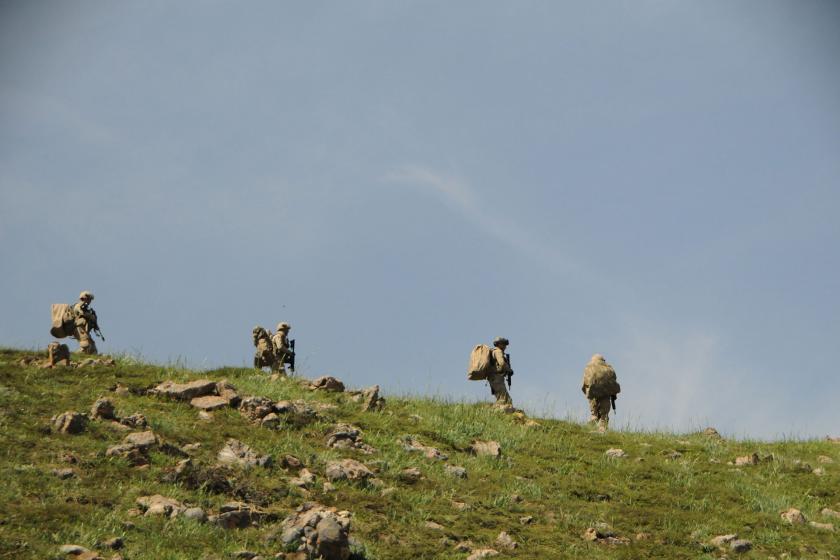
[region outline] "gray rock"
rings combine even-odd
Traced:
[[[385,405],[385,399],[379,396],[380,388],[378,384],[362,391],[362,402],[363,400],[362,410],[370,412],[375,411],[379,411],[383,409]]]
[[[124,540],[120,537],[114,537],[109,539],[108,539],[102,543],[103,547],[113,550],[118,550],[124,547]]]
[[[512,539],[512,538],[507,532],[503,531],[497,536],[496,543],[501,549],[512,551],[518,547],[518,543]]]
[[[426,457],[432,459],[444,461],[448,459],[448,456],[436,448],[424,445],[410,436],[407,436],[398,441],[403,445],[404,450],[411,452],[417,452],[421,453]]]
[[[151,431],[141,432],[131,433],[124,438],[123,443],[127,445],[131,445],[143,451],[147,451],[160,443],[156,435]]]
[[[52,417],[51,422],[53,430],[59,433],[76,434],[83,432],[87,425],[89,419],[85,415],[75,411],[68,411]]]
[[[353,459],[345,459],[341,460],[333,461],[328,462],[325,471],[326,477],[332,482],[340,480],[349,480],[351,481],[364,480],[374,477],[374,473],[363,464]]]
[[[219,463],[223,464],[240,466],[245,468],[249,468],[257,466],[264,467],[270,466],[271,462],[271,457],[266,455],[260,455],[247,445],[236,439],[228,439],[225,446],[219,452],[217,456]]]
[[[71,468],[63,468],[59,469],[53,469],[52,473],[60,479],[65,480],[76,477],[75,471]]]
[[[744,553],[749,551],[752,547],[751,541],[744,539],[735,539],[730,544],[730,548],[733,552],[740,553]]]
[[[760,459],[757,453],[753,453],[745,456],[737,457],[733,463],[737,466],[754,466],[760,464]]]
[[[804,524],[807,520],[800,510],[793,508],[791,508],[786,511],[782,512],[781,515],[782,519],[791,524]]]
[[[67,555],[79,555],[90,551],[88,549],[79,545],[71,544],[64,544],[59,549],[59,553]]]
[[[202,508],[198,507],[192,507],[184,510],[183,514],[182,514],[184,518],[190,520],[202,523],[207,520],[207,516],[205,512]]]
[[[497,457],[501,456],[501,448],[498,442],[492,441],[488,441],[476,440],[471,444],[470,448],[473,453],[480,456],[488,456]]]
[[[455,478],[467,478],[467,472],[466,468],[459,466],[450,465],[446,465],[445,472],[449,475]]]
[[[214,394],[216,390],[216,382],[204,379],[181,384],[170,381],[162,383],[150,391],[150,393],[159,395],[179,400],[189,401],[195,398]]]
[[[614,448],[612,449],[608,449],[605,453],[605,457],[612,458],[616,459],[621,458],[626,458],[627,456],[626,452],[619,448]]]
[[[230,406],[230,400],[224,397],[213,395],[207,395],[209,396],[197,397],[190,400],[190,405],[201,410],[210,411],[226,408]]]
[[[400,480],[406,483],[410,484],[414,484],[422,478],[422,473],[418,468],[414,467],[410,467],[402,470],[399,475]]]
[[[810,521],[809,524],[812,527],[821,530],[833,532],[836,529],[832,523],[821,523],[813,521]]]
[[[484,548],[473,551],[467,558],[467,560],[480,560],[491,557],[498,556],[499,552],[493,549],[489,548]]]
[[[310,389],[317,390],[322,390],[332,392],[343,392],[345,388],[344,384],[336,378],[331,376],[323,376],[313,380],[310,384]]]
[[[137,498],[136,502],[144,512],[144,516],[153,516],[160,515],[174,517],[184,510],[184,506],[177,500],[157,494],[154,495]]]
[[[282,540],[286,548],[298,544],[298,552],[313,558],[322,558],[326,560],[347,560],[350,556],[350,512],[340,512],[336,513],[335,508],[330,508],[314,503],[304,503],[295,513],[284,520],[281,527]]]
[[[144,429],[149,425],[145,416],[141,414],[136,413],[127,417],[119,419],[119,423],[130,428],[139,429]]]
[[[239,411],[242,416],[253,422],[258,422],[265,416],[274,411],[274,402],[270,399],[266,397],[255,396],[251,396],[241,400],[239,407]]]
[[[99,398],[93,403],[90,413],[91,418],[98,419],[117,420],[113,403],[108,398]]]
[[[717,536],[713,538],[708,542],[715,547],[722,548],[728,545],[739,537],[737,534],[729,534]]]

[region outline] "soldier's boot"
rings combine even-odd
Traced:
[[[609,422],[608,418],[600,418],[597,423],[598,425],[598,431],[603,433],[607,431]]]
[[[48,345],[48,367],[55,367],[57,360],[58,343],[54,342]]]

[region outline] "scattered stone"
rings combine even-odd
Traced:
[[[235,387],[226,380],[220,380],[216,385],[216,395],[227,400],[230,407],[236,407],[240,404],[241,399],[237,392]]]
[[[499,552],[493,549],[489,548],[474,550],[467,558],[467,560],[481,560],[485,558],[493,557],[499,555]]]
[[[102,543],[103,547],[113,550],[118,550],[124,547],[124,540],[120,537],[114,537],[107,540]]]
[[[207,516],[205,512],[202,508],[198,507],[192,507],[184,510],[182,515],[186,519],[202,523],[207,520]]]
[[[117,420],[113,403],[108,398],[99,398],[93,403],[90,413],[90,418],[96,419]]]
[[[305,554],[307,558],[322,558],[326,560],[348,560],[351,554],[349,533],[351,528],[350,513],[346,511],[336,512],[336,508],[328,508],[317,503],[307,502],[299,507],[296,512],[285,519],[280,528],[280,538],[287,551],[297,544],[297,551]]]
[[[455,478],[467,478],[467,469],[461,466],[447,465],[445,467],[445,472],[449,475]]]
[[[242,416],[253,422],[258,422],[265,416],[274,411],[274,404],[272,400],[266,397],[255,396],[251,396],[242,400],[239,406],[239,411]]]
[[[188,454],[191,454],[197,451],[201,448],[202,444],[199,442],[194,442],[196,443],[187,444],[181,447],[182,451]]]
[[[638,541],[645,541],[650,540],[651,536],[649,533],[644,532],[640,532],[635,535],[635,540]]]
[[[834,463],[834,460],[830,457],[822,455],[821,455],[817,457],[817,462],[821,463],[822,464],[830,464]]]
[[[209,412],[204,410],[200,410],[198,414],[198,418],[203,421],[208,422],[208,421],[212,421],[214,417],[212,413]]]
[[[291,401],[279,401],[273,404],[273,411],[282,419],[284,424],[294,426],[304,426],[313,422],[318,418],[317,412],[305,402],[301,400]]]
[[[342,459],[344,460],[330,461],[327,465],[325,471],[326,477],[332,482],[343,480],[357,481],[358,480],[365,480],[373,477],[374,473],[363,464],[353,459]]]
[[[283,422],[280,416],[273,412],[271,412],[264,416],[259,422],[260,426],[264,428],[274,430],[278,429],[282,426]]]
[[[811,465],[802,461],[798,459],[793,461],[793,466],[795,471],[799,472],[808,473],[812,473],[813,469]]]
[[[832,517],[840,519],[840,512],[833,510],[829,508],[823,508],[820,513],[824,516],[828,517]]]
[[[227,529],[246,528],[259,523],[267,514],[249,504],[241,502],[230,502],[221,506],[219,515],[212,518],[213,522],[222,528]],[[211,521],[209,517],[207,521]]]
[[[528,525],[534,522],[534,517],[530,515],[526,515],[528,516],[523,516],[519,518],[519,520],[520,524],[524,525]]]
[[[682,457],[682,453],[678,451],[674,450],[675,451],[670,452],[665,455],[667,459],[671,460],[675,460],[680,458]]]
[[[131,465],[137,467],[147,465],[149,461],[147,454],[139,448],[131,444],[119,444],[108,447],[106,451],[106,457],[119,457],[124,459]]]
[[[812,470],[811,473],[817,476],[824,476],[826,473],[825,469],[821,467]]]
[[[477,440],[472,442],[470,449],[475,455],[497,457],[501,456],[501,448],[498,442],[494,441],[487,441]]]
[[[414,467],[410,467],[402,470],[399,475],[400,480],[408,484],[414,484],[422,478],[422,473],[418,468]]]
[[[810,526],[820,530],[830,531],[832,532],[836,529],[832,523],[822,523],[811,521],[809,523]]]
[[[293,478],[289,481],[292,485],[303,488],[308,487],[314,485],[316,480],[316,476],[307,469],[303,468],[299,473],[299,475],[297,478]]]
[[[736,553],[744,553],[749,551],[752,547],[752,542],[748,540],[744,539],[737,539],[730,542],[730,550]]]
[[[148,423],[146,417],[141,414],[136,413],[127,417],[119,419],[119,423],[124,426],[135,429],[144,429],[148,427]]]
[[[166,381],[151,390],[150,393],[184,401],[190,401],[195,398],[214,394],[216,387],[216,382],[209,380],[203,379],[194,381],[187,383],[180,384],[172,381]]]
[[[64,544],[59,549],[59,553],[67,555],[79,555],[90,551],[88,549],[79,545],[71,544]]]
[[[283,456],[280,462],[280,467],[288,469],[298,469],[303,466],[303,462],[298,458],[289,454]]]
[[[226,441],[226,445],[220,450],[217,456],[218,463],[229,465],[235,465],[247,468],[258,466],[263,467],[268,467],[271,463],[271,457],[267,455],[258,455],[252,448],[238,440],[230,438]]]
[[[386,487],[388,488],[383,488],[380,494],[382,497],[386,497],[396,493],[399,491],[396,487]],[[330,483],[326,483],[324,484],[328,484]]]
[[[445,530],[443,526],[433,521],[426,521],[424,524],[425,527],[432,530],[440,531]]]
[[[465,541],[461,541],[455,544],[454,549],[456,552],[467,553],[471,552],[475,546],[472,540],[467,540]]]
[[[719,432],[715,428],[711,427],[708,427],[701,433],[705,436],[714,439],[721,440],[723,439]]]
[[[197,397],[190,400],[190,405],[201,410],[212,411],[225,408],[231,405],[230,400],[224,397],[213,395],[207,395],[209,396]]]
[[[505,550],[512,551],[518,547],[518,543],[512,539],[512,538],[507,532],[503,531],[497,536],[496,543],[500,548]]]
[[[609,458],[625,458],[628,456],[622,449],[618,448],[612,448],[605,451],[605,456]]]
[[[375,385],[362,391],[362,397],[363,403],[362,410],[367,412],[380,411],[385,407],[385,399],[379,396],[380,389],[379,385]]]
[[[122,383],[118,383],[114,386],[113,391],[114,393],[120,396],[125,396],[130,394],[130,388]]]
[[[336,378],[331,376],[323,376],[313,380],[308,387],[313,390],[321,390],[333,392],[343,392],[345,388],[344,384]]]
[[[804,524],[807,520],[800,510],[793,508],[788,509],[788,510],[781,513],[781,517],[787,522],[791,524]]]
[[[145,431],[143,432],[138,432],[132,433],[126,436],[123,441],[124,444],[134,446],[142,451],[146,451],[159,444],[159,440],[153,431]]]
[[[328,482],[324,482],[322,485],[322,492],[327,493],[335,491],[335,487],[332,483]],[[382,491],[382,496],[386,495],[385,492],[386,489]]]
[[[137,498],[136,502],[144,513],[144,516],[152,516],[161,515],[171,517],[175,517],[185,509],[180,501],[157,494],[155,495]]]
[[[524,499],[521,495],[517,494],[511,494],[509,500],[515,503],[520,503],[524,501]]]
[[[472,508],[467,504],[468,503],[457,501],[452,501],[452,504],[453,508],[459,511],[466,511]]]
[[[376,451],[373,447],[363,442],[361,438],[361,430],[354,426],[347,424],[338,424],[328,434],[326,443],[327,447],[342,449],[355,449],[367,454],[371,454]]]
[[[440,460],[444,461],[448,459],[448,456],[436,448],[424,445],[410,436],[406,436],[397,441],[403,445],[404,450],[411,452],[420,452],[426,457],[432,459]]]
[[[53,469],[52,473],[60,479],[65,480],[76,477],[75,471],[71,468],[63,468],[59,469]]]
[[[760,459],[757,453],[753,453],[745,456],[737,457],[734,461],[735,466],[754,466],[760,464]]]
[[[53,430],[59,433],[74,434],[78,434],[85,430],[88,420],[87,416],[75,411],[68,411],[51,418],[51,423]]]
[[[723,548],[725,547],[738,538],[738,534],[728,534],[714,537],[708,542],[713,546],[719,548]]]

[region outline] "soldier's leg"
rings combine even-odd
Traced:
[[[598,399],[592,398],[588,398],[589,409],[590,411],[590,416],[589,423],[594,424],[598,422],[599,418]]]
[[[611,399],[607,397],[597,399],[598,413],[598,421],[599,429],[604,430],[608,429],[609,419],[609,414],[611,406]]]
[[[54,367],[58,359],[59,348],[60,344],[57,342],[53,342],[48,345],[48,362],[50,367]]]
[[[70,367],[71,359],[69,347],[65,344],[60,344],[58,347],[58,357],[57,361],[64,361],[64,365]]]
[[[80,346],[80,351],[85,354],[94,355],[98,353],[95,343],[87,329],[83,327],[77,328],[78,338]]]
[[[488,380],[493,394],[496,398],[496,404],[503,405],[509,405],[513,403],[505,385],[505,377],[500,374],[496,373],[488,376]]]

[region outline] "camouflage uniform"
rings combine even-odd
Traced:
[[[581,390],[587,396],[590,412],[590,424],[597,424],[599,431],[606,431],[609,423],[609,415],[611,407],[611,396],[593,397],[588,397],[587,373],[585,368]],[[607,366],[605,359],[601,354],[594,354],[587,367],[594,366],[602,365]]]
[[[97,317],[95,311],[89,307],[94,298],[93,294],[84,290],[80,295],[78,302],[74,304],[72,308],[75,327],[73,337],[79,341],[80,347],[80,351],[85,354],[98,354],[98,350],[91,334],[91,332],[97,324]]]
[[[290,329],[290,324],[282,322],[277,325],[277,331],[272,338],[272,342],[274,347],[275,365],[272,369],[282,375],[286,375],[286,370],[285,368],[287,353],[291,351],[288,337],[288,333]]]
[[[273,368],[275,363],[274,350],[269,333],[264,328],[257,326],[252,331],[252,337],[253,343],[256,348],[254,359],[254,367],[258,369],[265,367],[269,367]]]
[[[508,339],[500,338],[496,338],[493,343],[492,356],[495,367],[495,372],[487,374],[487,378],[492,393],[495,397],[497,406],[507,407],[512,405],[512,400],[507,390],[505,379],[506,375],[512,371],[504,351],[509,343]]]

